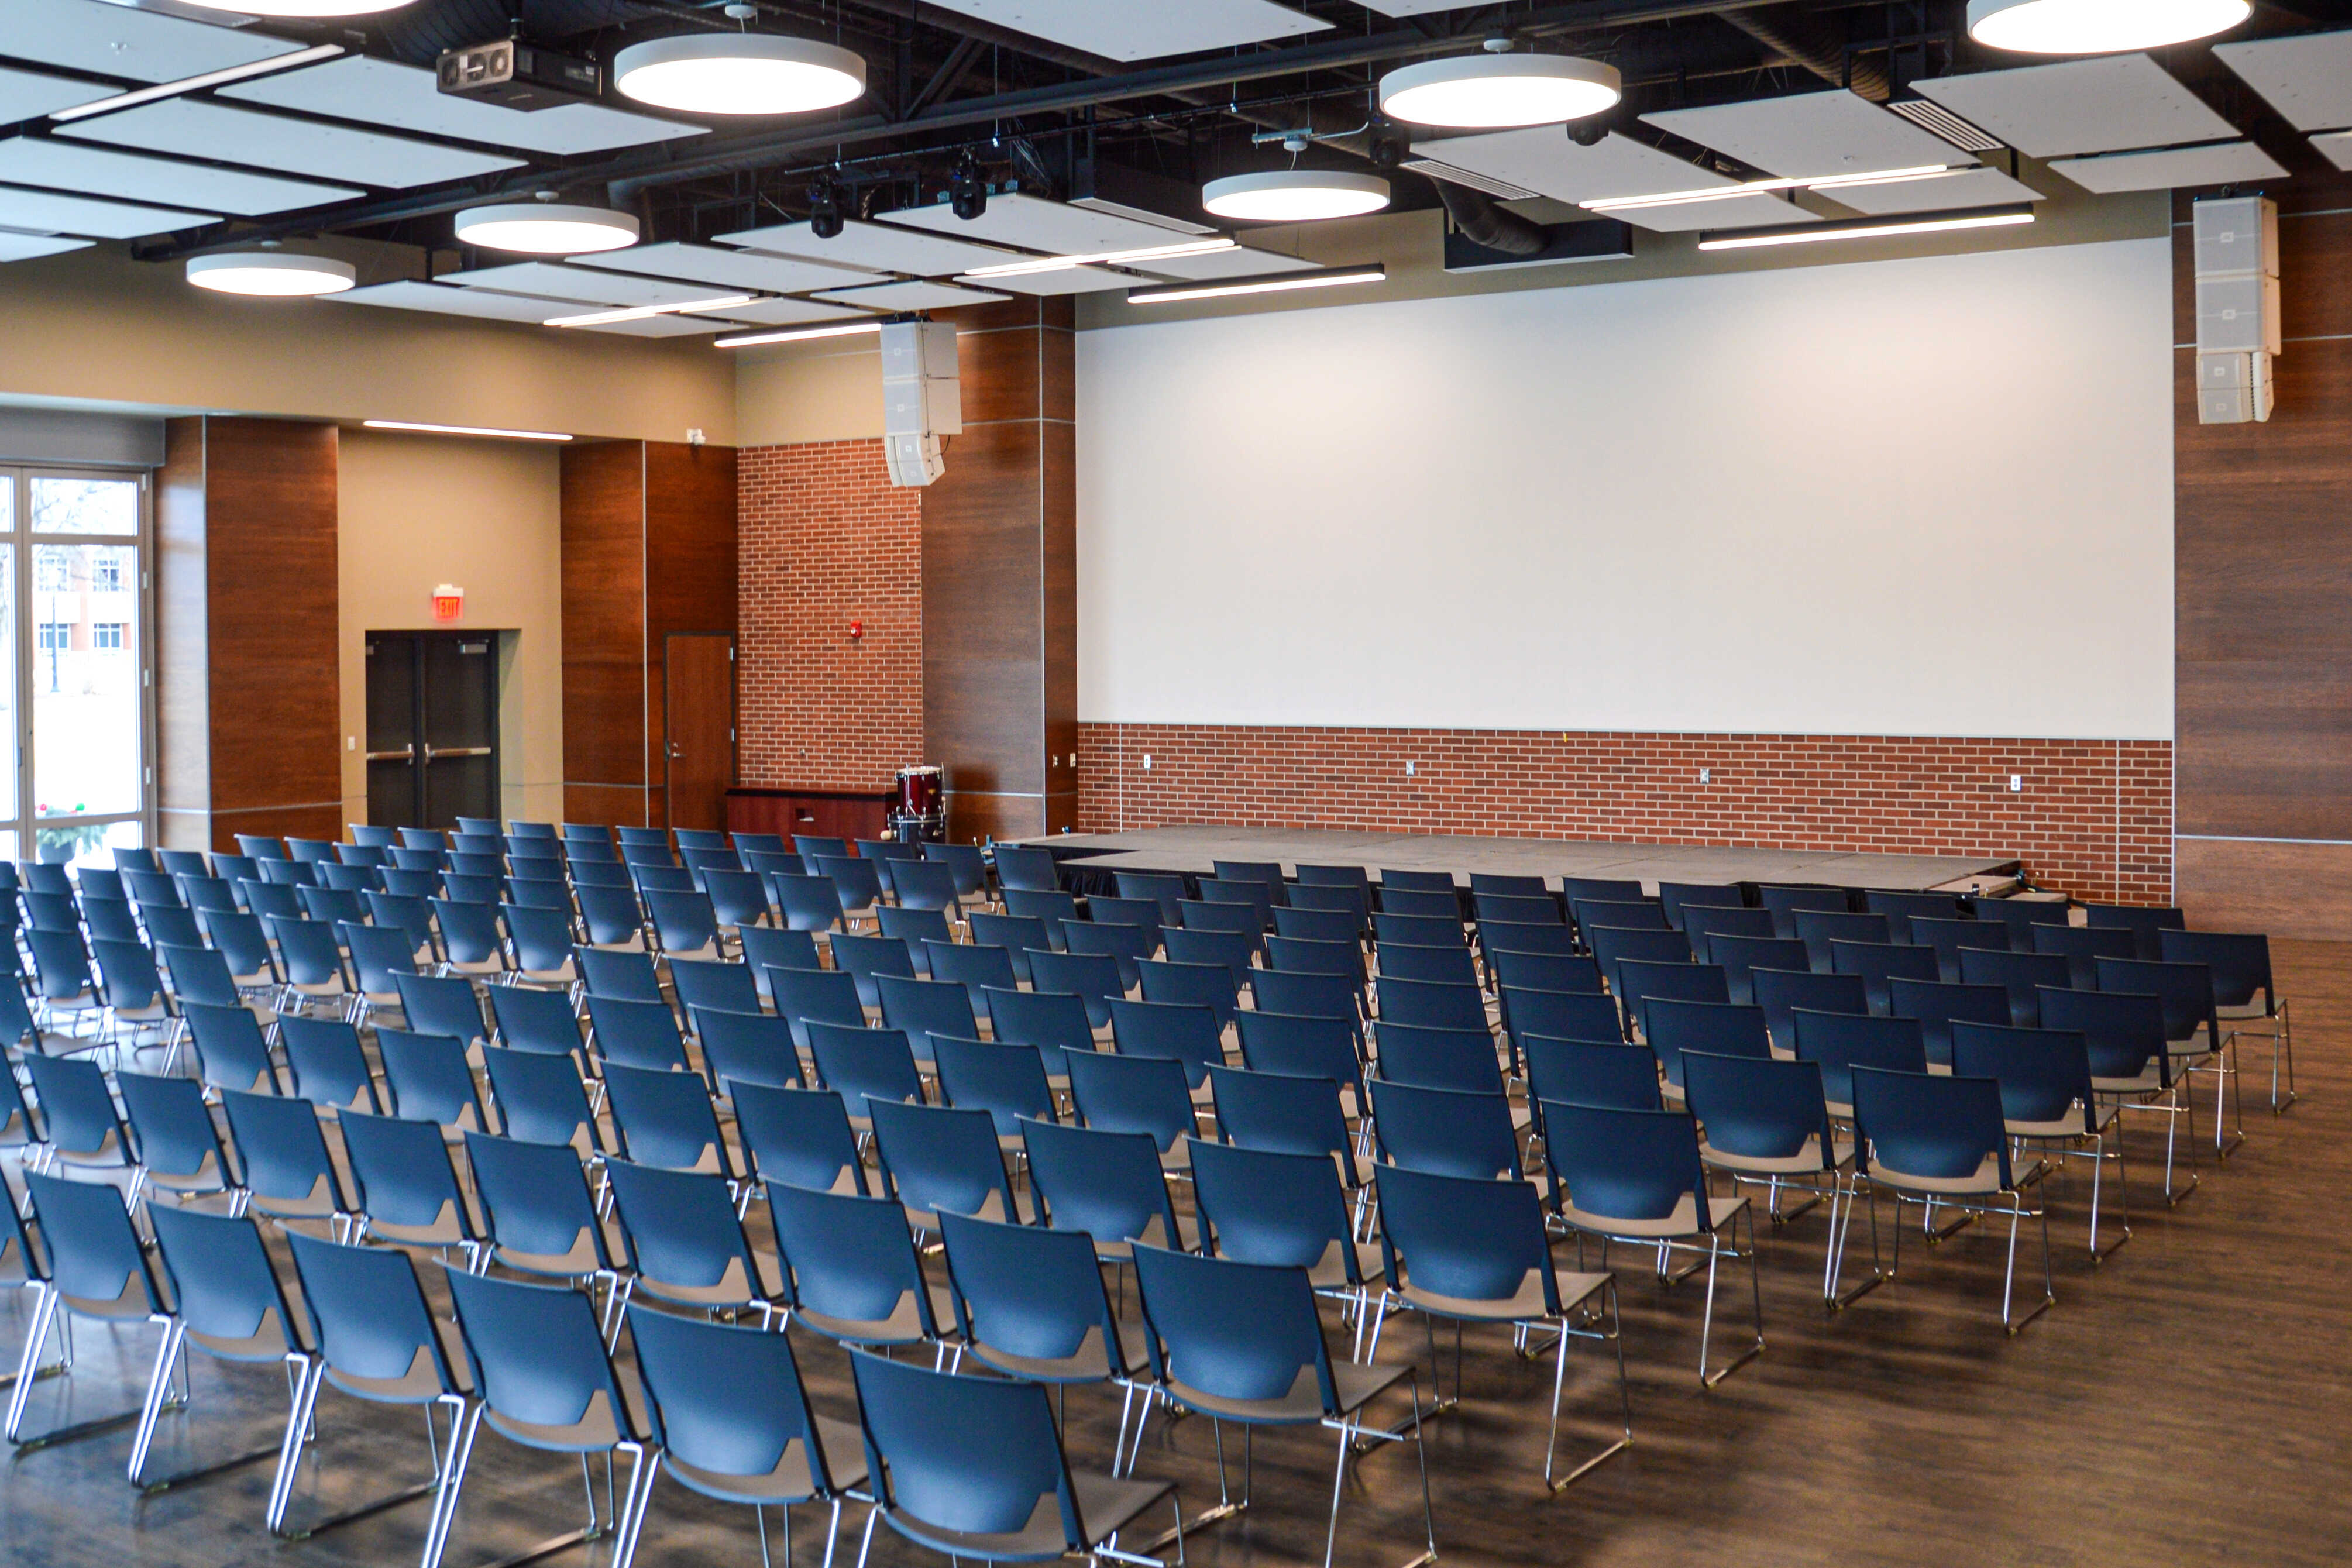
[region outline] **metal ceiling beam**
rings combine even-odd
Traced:
[[[685,148],[670,143],[637,149],[594,163],[472,182],[461,189],[354,202],[234,228],[236,238],[256,240],[352,228],[444,214],[483,201],[512,198],[551,186],[667,184],[723,175],[831,149],[1087,108],[1128,99],[1178,94],[1236,83],[1464,50],[1476,46],[1476,37],[1432,37],[1417,28],[1397,30],[1212,58],[963,100],[898,119],[875,113],[839,121],[699,140]],[[1515,15],[1514,26],[1567,32],[1605,29],[1752,9],[1776,0],[1572,0]],[[219,228],[208,228],[195,237],[138,251],[143,257],[172,259],[219,240]]]

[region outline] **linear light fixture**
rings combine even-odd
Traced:
[[[1384,265],[1377,264],[1304,272],[1279,273],[1203,283],[1181,283],[1129,289],[1126,299],[1129,304],[1165,303],[1269,292],[1383,282],[1387,279]]]
[[[325,44],[288,54],[140,89],[101,100],[58,110],[47,117],[54,122],[68,122],[308,65],[341,56],[347,51],[341,45]]]
[[[1749,195],[1801,189],[1827,190],[1933,179],[1965,172],[1965,168],[1940,164],[1832,175],[1767,178],[1722,186],[1705,187],[1641,195],[1596,198],[1578,204],[1588,210],[1609,213],[1734,199]]]
[[[607,310],[546,319],[541,325],[562,328],[583,328],[642,320],[663,315],[715,310],[749,304],[761,296],[739,293],[730,295],[679,302]]]
[[[1156,246],[1097,253],[1027,258],[969,269],[963,277],[1013,277],[1071,269],[1083,265],[1117,265],[1213,253],[1235,248],[1237,242],[1226,236]]]
[[[1748,231],[1712,231],[1702,234],[1697,248],[1706,252],[1849,239],[1892,237],[2032,224],[2036,216],[2029,206],[2020,205],[1929,216],[1896,221],[1870,219],[1795,226]]]
[[[877,319],[750,333],[715,339],[715,347],[737,348],[845,336],[878,331],[882,323]]]
[[[568,442],[575,438],[570,434],[494,427],[482,427],[366,418],[362,423],[366,428],[460,437],[489,437],[558,443]]]

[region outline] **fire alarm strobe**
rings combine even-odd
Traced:
[[[852,619],[848,626],[848,635],[852,640],[858,640],[862,638],[864,625],[862,619]]]
[[[434,618],[443,621],[455,621],[462,616],[465,592],[462,586],[449,584],[443,584],[436,586],[432,594],[432,606]]]

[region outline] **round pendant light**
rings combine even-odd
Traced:
[[[1985,47],[2028,53],[2074,55],[2143,50],[2207,37],[2238,26],[2251,16],[2251,0],[1969,0],[1968,21],[1970,37]]]
[[[1209,182],[1202,189],[1202,206],[1213,216],[1244,221],[1273,222],[1307,222],[1364,215],[1384,209],[1390,203],[1390,183],[1376,176],[1333,171],[1297,169],[1230,176]]]
[[[1573,57],[1507,53],[1489,53],[1425,61],[1385,73],[1379,82],[1379,105],[1387,116],[1411,123],[1452,128],[1494,129],[1556,123],[1588,117],[1613,108],[1622,98],[1620,71],[1606,63]]]
[[[185,0],[190,4],[205,9],[229,12],[247,16],[266,16],[278,18],[334,18],[374,14],[397,9],[413,3],[413,0]]]
[[[356,279],[355,269],[349,264],[331,258],[272,250],[219,252],[189,258],[185,269],[188,281],[195,286],[220,292],[259,297],[302,297],[338,293],[353,288]]]
[[[714,32],[655,39],[622,49],[613,60],[613,82],[624,95],[658,108],[710,115],[774,115],[818,110],[848,102],[866,91],[866,62],[853,51],[814,41],[765,34]]]
[[[635,244],[640,237],[639,220],[630,215],[604,208],[545,202],[495,204],[460,210],[456,216],[455,232],[460,242],[500,250],[541,255],[571,255],[614,250]]]

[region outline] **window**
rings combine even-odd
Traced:
[[[35,588],[43,592],[63,592],[69,589],[68,557],[64,552],[46,552],[36,562]]]
[[[70,650],[70,628],[69,623],[45,621],[38,625],[37,647],[39,651],[48,652]]]
[[[119,593],[123,589],[123,563],[119,556],[111,552],[106,552],[106,557],[93,563],[91,585],[92,592]],[[121,646],[119,642],[111,646]]]
[[[126,647],[127,623],[117,621],[92,623],[91,647],[101,650],[121,650]]]

